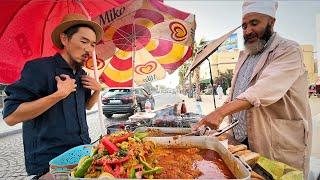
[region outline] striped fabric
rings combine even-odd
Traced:
[[[249,87],[250,79],[254,70],[254,69],[258,62],[261,56],[263,51],[271,44],[274,38],[276,33],[273,33],[273,34],[267,43],[264,48],[260,53],[253,55],[249,55],[243,64],[240,68],[235,84],[234,89],[232,96],[232,100],[234,100],[242,93],[246,91]],[[233,119],[239,119],[239,124],[233,128],[233,132],[236,140],[240,142],[244,141],[246,139],[247,135],[247,124],[246,115],[247,111],[245,110],[233,114]]]

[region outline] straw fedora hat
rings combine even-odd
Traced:
[[[95,32],[97,40],[98,43],[101,40],[103,32],[103,28],[97,23],[93,21],[88,20],[84,15],[80,14],[66,14],[60,24],[54,29],[51,35],[51,37],[53,44],[57,47],[61,49],[63,48],[63,45],[60,39],[60,34],[62,33],[69,28],[76,25],[82,24],[87,25],[92,28]]]

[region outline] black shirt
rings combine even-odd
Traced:
[[[54,105],[49,109],[34,119],[23,122],[23,140],[25,156],[25,164],[28,175],[37,174],[49,171],[49,161],[72,147],[83,144],[87,144],[91,142],[88,132],[88,128],[86,120],[86,113],[85,111],[86,103],[91,96],[91,90],[84,88],[81,82],[81,75],[85,75],[85,71],[81,69],[73,73],[73,71],[59,53],[54,56],[41,58],[27,62],[22,71],[20,80],[6,87],[5,91],[8,96],[5,100],[5,104],[3,112],[3,117],[5,118],[17,109],[19,105],[25,102],[30,102],[49,95],[57,91],[57,83],[54,76],[65,74],[76,80],[77,85],[77,89],[67,97]]]

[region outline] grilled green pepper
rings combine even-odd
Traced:
[[[136,173],[135,168],[132,168],[130,171],[129,178],[132,178],[130,179],[135,178],[136,178],[135,173]]]
[[[144,171],[143,171],[142,175],[148,175],[161,173],[163,169],[162,167],[156,167],[150,170]]]
[[[94,148],[93,150],[92,148],[91,157],[97,154],[98,152],[98,148]]]
[[[93,161],[93,158],[91,157],[87,159],[81,164],[79,164],[75,173],[74,176],[80,178],[84,177],[85,174],[91,165]]]
[[[84,161],[90,157],[91,156],[84,156],[79,160],[78,165],[78,167],[82,165],[80,164],[83,164]]]
[[[134,138],[137,138],[141,140],[149,135],[149,133],[147,132],[138,132],[134,133]]]
[[[150,165],[139,156],[139,160],[146,170],[151,170],[152,168],[152,166]]]

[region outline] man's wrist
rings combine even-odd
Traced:
[[[100,89],[98,90],[94,90],[93,93],[94,94],[100,93],[101,90]]]
[[[224,118],[224,117],[228,115],[224,106],[221,107],[216,110],[219,115]]]
[[[57,91],[52,94],[51,95],[52,98],[60,100],[64,99],[64,95],[61,93]]]

